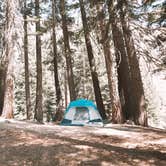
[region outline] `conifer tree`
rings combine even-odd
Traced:
[[[142,81],[141,74],[139,66],[139,63],[137,55],[136,50],[133,39],[131,29],[130,31],[129,21],[127,17],[127,12],[128,2],[126,1],[120,1],[119,4],[120,12],[120,16],[123,32],[125,42],[128,58],[129,65],[130,69],[131,77],[131,88],[133,96],[134,110],[133,112],[134,116],[134,120],[135,124],[139,125],[146,126],[148,125],[147,120],[147,116],[145,99],[144,90]]]
[[[17,0],[7,0],[5,1],[6,7],[6,17],[5,32],[4,46],[5,44],[3,51],[4,58],[3,62],[5,71],[5,88],[3,106],[2,117],[7,118],[13,118],[14,116],[14,110],[13,106],[14,102],[14,61],[15,59],[14,55],[15,51],[14,49],[16,41],[16,37],[15,36],[16,33],[15,28],[16,20],[17,16],[18,2]]]
[[[108,37],[109,32],[107,29],[109,28],[110,22],[109,20],[106,24],[105,17],[105,15],[103,7],[104,1],[102,0],[99,1],[97,0],[96,1],[95,5],[96,3],[98,26],[97,24],[100,34],[100,41],[102,45],[105,58],[107,74],[108,79],[108,83],[110,94],[111,103],[112,113],[112,122],[115,123],[122,123],[123,121],[123,117],[121,107],[121,105],[118,92],[116,90],[116,83],[114,78],[113,77],[113,56],[111,53],[110,46],[111,48],[110,44],[109,35]],[[119,40],[118,37],[117,40]]]
[[[37,68],[36,73],[37,71],[36,84],[37,84],[36,87],[36,98],[35,113],[34,117],[38,122],[42,123],[43,121],[43,110],[42,105],[43,107],[42,102],[42,61],[41,44],[40,27],[40,2],[39,0],[35,0],[35,15],[37,20],[36,23],[36,62]]]
[[[98,108],[103,119],[106,119],[106,115],[104,106],[102,97],[99,83],[98,76],[97,71],[96,73],[95,61],[94,57],[91,43],[90,38],[90,33],[89,28],[87,22],[86,14],[85,11],[84,4],[83,0],[79,0],[81,12],[83,26],[85,39],[87,50],[87,51],[89,62],[91,73],[92,79],[94,90],[95,97],[97,105]]]
[[[67,73],[67,77],[69,88],[70,99],[71,101],[76,99],[76,94],[75,90],[74,79],[72,63],[71,53],[69,37],[67,21],[67,18],[65,6],[65,0],[60,0],[60,11],[62,19],[62,26],[64,42],[65,55],[66,63]]]
[[[56,95],[56,103],[57,107],[55,117],[56,120],[61,120],[62,116],[62,110],[60,110],[60,102],[62,99],[61,91],[60,87],[59,78],[58,69],[57,54],[58,54],[57,52],[57,48],[56,33],[55,29],[56,27],[56,23],[55,8],[56,7],[55,4],[56,6],[55,0],[52,0],[52,20],[53,18],[52,23],[52,36],[53,42],[52,40],[53,44],[52,42],[53,46],[53,50],[54,60],[53,58],[54,66],[54,79],[55,83]]]
[[[27,19],[27,15],[26,10],[27,12],[26,8],[27,10],[27,2],[28,1],[24,0],[24,53],[25,69],[25,86],[26,102],[26,109],[27,119],[30,119],[32,113],[31,112],[31,101],[30,92],[29,77],[29,64],[28,49],[28,37],[27,22],[28,24]]]
[[[0,116],[2,113],[4,101],[4,97],[5,87],[5,76],[6,74],[4,69],[4,65],[2,64],[0,64]]]

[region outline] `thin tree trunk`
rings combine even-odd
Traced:
[[[70,98],[71,101],[76,99],[76,95],[74,82],[74,78],[72,64],[71,53],[69,41],[69,36],[68,32],[67,21],[65,7],[65,0],[60,0],[60,8],[62,19],[62,26],[64,39],[65,55],[66,60],[67,72],[67,78],[69,86]]]
[[[82,95],[85,99],[86,97],[86,61],[85,56],[82,56],[82,62],[83,76],[82,84],[83,88],[83,93],[82,91],[83,95]]]
[[[58,70],[57,55],[56,34],[55,30],[56,26],[55,10],[55,0],[52,0],[52,15],[53,19],[52,26],[52,32],[53,46],[53,50],[54,60],[53,58],[54,66],[54,79],[55,83],[56,95],[56,103],[57,107],[55,116],[55,120],[61,120],[62,116],[62,110],[60,110],[60,102],[62,98],[60,86],[59,81]]]
[[[107,119],[106,118],[105,110],[103,102],[100,88],[99,84],[98,75],[96,71],[95,64],[95,62],[92,48],[90,38],[90,34],[88,26],[87,21],[85,10],[83,2],[83,0],[79,0],[80,4],[81,13],[82,17],[83,27],[84,31],[85,39],[87,50],[88,56],[90,67],[92,78],[93,85],[94,89],[95,97],[97,105],[98,108],[101,115],[103,119]]]
[[[1,116],[3,108],[4,102],[5,87],[5,81],[6,77],[5,79],[6,75],[5,69],[3,64],[0,64],[0,116]]]
[[[127,12],[122,9],[127,6],[123,6],[124,5],[123,2],[119,2],[121,3],[120,10],[120,17],[122,25],[125,42],[126,45],[129,62],[131,75],[132,86],[131,86],[133,94],[133,99],[135,103],[134,116],[134,120],[135,124],[141,125],[143,126],[147,126],[148,124],[147,120],[147,116],[145,100],[143,85],[142,81],[141,74],[139,66],[139,62],[137,56],[133,38],[132,36],[132,32],[131,32],[128,20],[125,17]],[[127,5],[127,3],[125,4]]]
[[[65,83],[64,84],[65,98],[65,108],[67,108],[68,104],[68,90],[67,77],[67,71],[65,71],[64,74]]]
[[[34,116],[37,121],[41,123],[43,122],[43,118],[42,101],[42,64],[41,47],[41,38],[39,33],[40,31],[40,20],[36,22],[36,33],[37,31],[36,40],[36,56],[37,72],[37,76],[36,80],[37,84],[36,89],[36,101],[35,112],[35,116]],[[39,0],[35,0],[35,14],[38,19],[40,17],[39,10],[40,12]]]
[[[106,68],[108,80],[108,84],[109,88],[111,101],[112,115],[112,119],[113,123],[122,123],[123,121],[123,117],[121,107],[121,105],[118,92],[116,90],[116,84],[113,78],[113,58],[111,54],[110,47],[110,42],[108,37],[108,33],[106,31],[106,24],[104,20],[104,13],[102,5],[103,4],[98,2],[100,1],[96,1],[96,5],[98,16],[99,23],[98,24],[99,33],[101,37],[99,37],[104,51],[104,55],[106,64]]]
[[[25,11],[24,16],[24,52],[25,68],[25,86],[26,102],[26,109],[27,119],[30,119],[32,114],[31,111],[31,104],[30,91],[29,76],[29,64],[28,49],[28,42],[27,27],[27,23],[26,19],[27,21],[26,9],[27,5],[26,7],[26,0],[24,0],[24,9],[25,9],[24,13]]]

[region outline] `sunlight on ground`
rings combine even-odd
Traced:
[[[28,165],[32,166],[43,165],[49,166],[54,165],[66,166],[70,165],[72,166],[83,165],[108,166],[114,165],[123,166],[128,165],[135,166],[139,165],[148,166],[155,165],[166,166],[166,133],[162,130],[151,129],[134,126],[114,125],[109,125],[103,128],[91,127],[78,127],[70,126],[48,125],[40,125],[35,123],[12,120],[0,120],[0,133],[1,131],[0,140],[0,165]]]

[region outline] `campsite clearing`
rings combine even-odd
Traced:
[[[128,165],[135,166],[139,165],[142,166],[166,166],[166,132],[163,130],[151,128],[146,128],[128,125],[114,125],[110,124],[103,127],[90,127],[62,126],[50,124],[41,125],[31,122],[11,120],[0,120],[0,166],[75,166],[79,165],[84,166],[84,165],[91,166],[91,165],[98,166],[109,166],[113,165],[122,166]]]

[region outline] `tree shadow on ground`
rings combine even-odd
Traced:
[[[144,132],[143,131],[148,133],[152,132],[157,134],[161,134],[159,135],[164,134],[166,137],[166,130],[162,129],[161,129],[150,127],[146,128],[148,127],[135,126],[131,125],[125,125],[121,126],[117,125],[119,126],[113,126],[109,127],[108,125],[108,127],[106,126],[103,128],[117,129],[115,130],[126,131],[140,132]]]
[[[146,147],[146,149],[135,148],[131,149],[122,147],[119,147],[122,140],[118,137],[114,137],[110,136],[110,143],[109,140],[109,136],[107,136],[107,142],[105,142],[105,137],[101,136],[101,140],[95,138],[91,139],[91,138],[96,136],[91,135],[87,138],[71,138],[63,136],[59,136],[56,133],[52,134],[43,134],[35,132],[29,131],[21,131],[17,129],[8,129],[8,133],[6,130],[0,130],[3,137],[0,137],[0,166],[2,165],[9,166],[7,165],[15,166],[13,165],[20,166],[55,166],[72,166],[79,165],[83,166],[85,165],[89,166],[93,165],[97,166],[108,165],[128,165],[132,166],[143,165],[155,165],[166,166],[166,153],[161,152],[157,150]],[[112,145],[113,141],[117,139],[119,142],[119,146]]]

